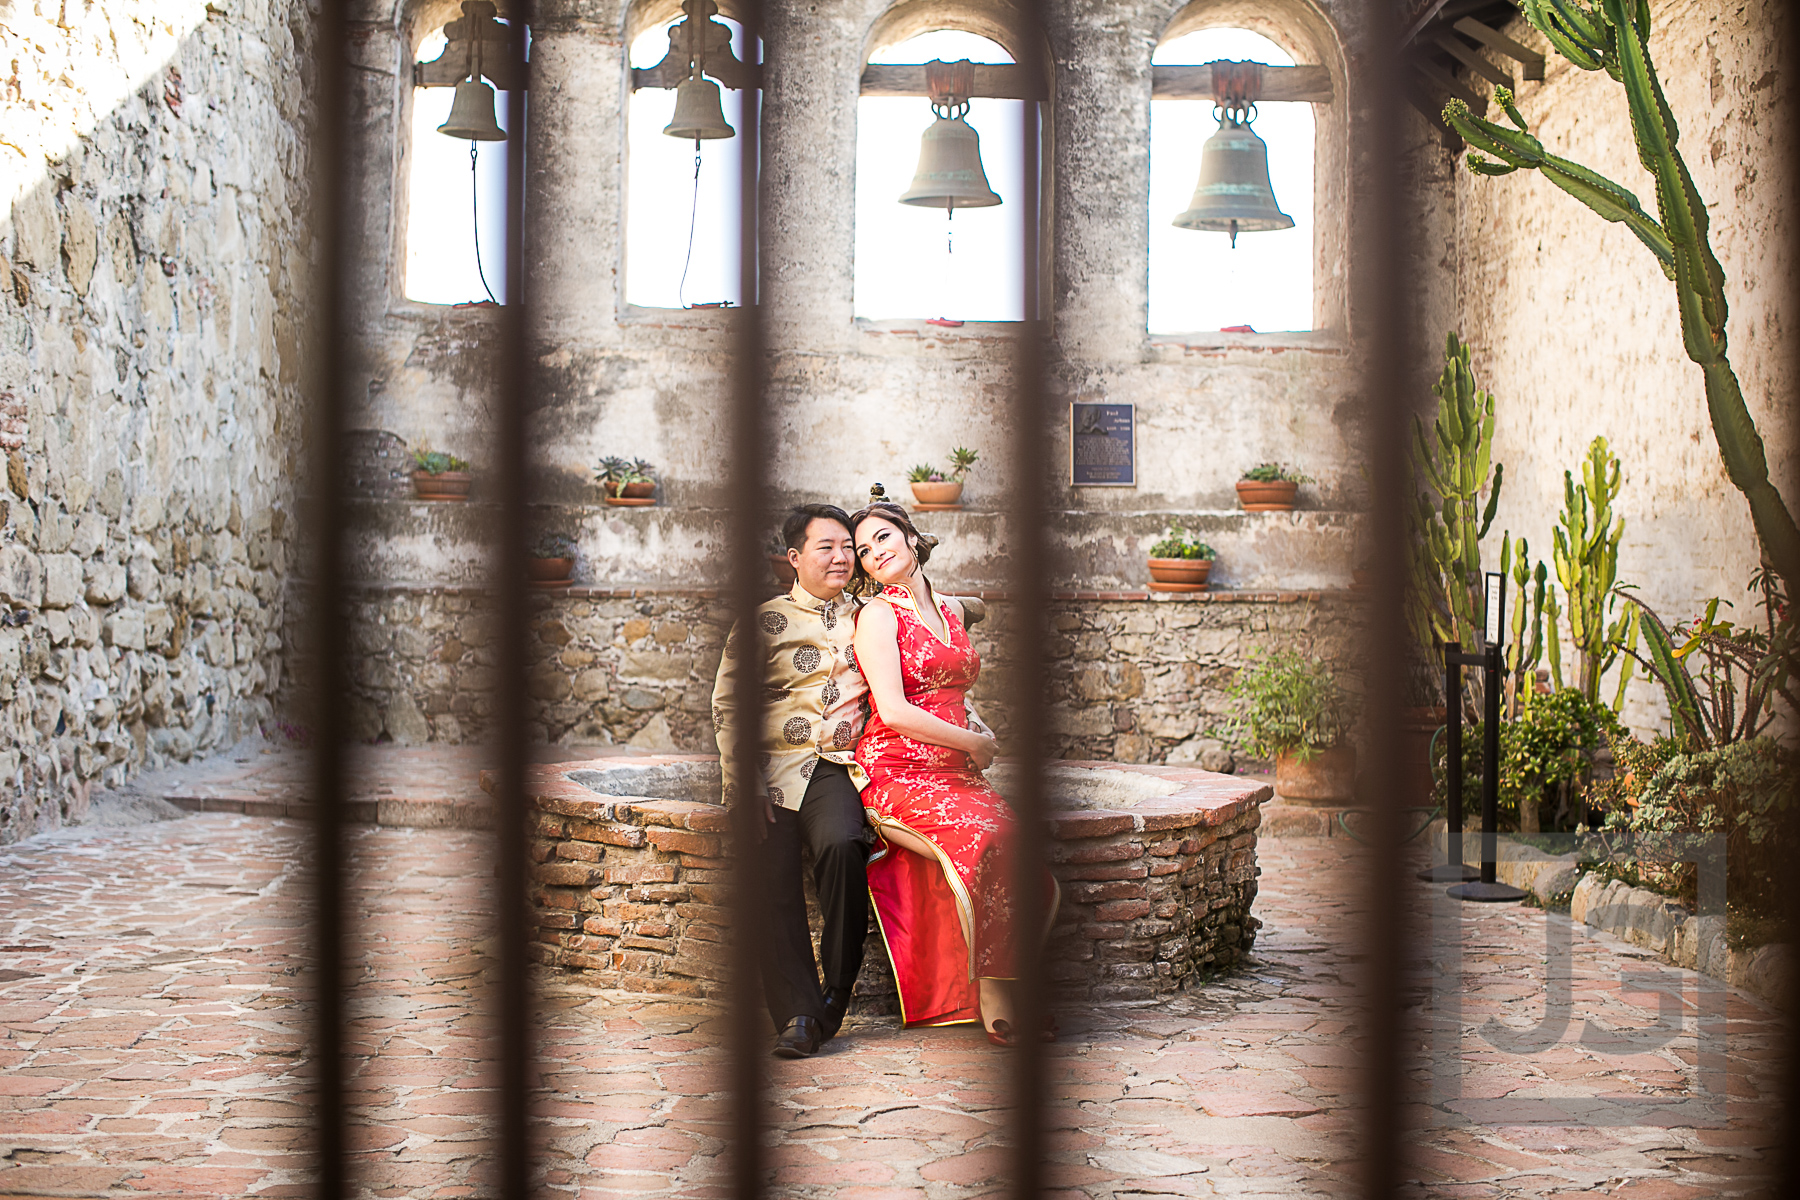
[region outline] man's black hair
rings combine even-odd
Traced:
[[[809,504],[794,507],[784,523],[783,534],[786,547],[801,551],[804,547],[807,530],[814,519],[825,519],[837,522],[848,532],[850,528],[850,517],[844,510],[832,504]]]

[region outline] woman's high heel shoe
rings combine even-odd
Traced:
[[[1019,1040],[1010,1022],[1004,1019],[996,1019],[993,1023],[992,1027],[985,1030],[987,1038],[993,1045],[1007,1047],[1019,1045]]]

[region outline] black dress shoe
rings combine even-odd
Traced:
[[[852,994],[851,989],[835,987],[824,990],[824,1012],[820,1022],[823,1028],[823,1041],[829,1041],[837,1035],[847,1014]]]
[[[774,1056],[791,1059],[808,1057],[814,1054],[825,1039],[823,1030],[817,1018],[803,1015],[793,1019],[778,1035],[773,1051]]]

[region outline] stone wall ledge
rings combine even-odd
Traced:
[[[1057,590],[1050,593],[1051,603],[1091,601],[1108,602],[1290,604],[1359,598],[1365,593],[1355,588],[1282,591],[1221,589],[1195,593],[1164,593],[1128,590],[1112,591]],[[561,589],[533,589],[534,593],[549,599],[564,598],[574,600],[660,598],[718,600],[723,590],[716,587],[674,587],[643,584],[624,584],[613,586],[573,586]],[[398,580],[361,580],[348,582],[347,589],[353,595],[403,595],[497,597],[499,589],[491,585]],[[1013,594],[1002,589],[959,589],[952,580],[941,587],[945,594],[974,597],[990,603],[1009,603]],[[292,580],[292,587],[310,589],[317,585],[307,580]]]
[[[1724,917],[1693,915],[1685,906],[1651,890],[1581,872],[1575,853],[1547,857],[1541,850],[1499,836],[1496,851],[1496,880],[1527,891],[1548,908],[1568,896],[1570,920],[1611,934],[1654,953],[1669,964],[1700,973],[1744,991],[1788,1012],[1795,1010],[1795,948],[1782,943],[1735,950],[1728,945]],[[1473,866],[1480,866],[1480,835],[1464,832],[1464,860]],[[1435,861],[1447,853],[1447,836],[1440,822],[1432,834]]]

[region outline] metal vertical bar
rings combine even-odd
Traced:
[[[1487,646],[1484,656],[1483,678],[1484,682],[1482,816],[1480,882],[1488,884],[1496,883],[1497,820],[1500,761],[1500,693],[1502,667],[1500,647],[1496,644]]]
[[[1364,914],[1363,1020],[1361,1194],[1372,1199],[1395,1195],[1402,1177],[1402,1106],[1405,1069],[1403,1045],[1404,889],[1394,884],[1402,875],[1406,776],[1401,770],[1400,707],[1403,695],[1407,640],[1402,614],[1406,422],[1408,305],[1407,298],[1399,136],[1402,114],[1398,29],[1392,0],[1363,0],[1359,81],[1365,107],[1352,115],[1352,155],[1357,175],[1349,192],[1357,207],[1351,227],[1360,231],[1353,287],[1352,329],[1364,353],[1365,437],[1371,481],[1371,526],[1375,583],[1366,605],[1364,726],[1371,751],[1366,776],[1373,802],[1373,830],[1360,906]]]
[[[1013,862],[1016,980],[1013,999],[1020,1044],[1013,1050],[1011,1091],[1012,1195],[1032,1200],[1044,1193],[1046,1056],[1036,1035],[1046,1019],[1044,935],[1049,899],[1043,888],[1048,846],[1043,762],[1048,718],[1042,632],[1047,627],[1050,554],[1046,524],[1049,465],[1044,368],[1045,323],[1040,312],[1039,277],[1040,252],[1041,114],[1038,102],[1021,104],[1022,314],[1012,352],[1012,484],[1008,503],[1012,565],[1014,686],[1009,737],[1018,765],[1013,803],[1018,825]],[[1039,0],[1021,2],[1020,65],[1025,75],[1025,96],[1046,96],[1044,61],[1048,48]]]
[[[1463,830],[1462,817],[1464,774],[1462,741],[1461,680],[1460,642],[1444,642],[1445,664],[1446,731],[1446,814],[1448,834],[1448,864],[1454,866],[1463,864]]]
[[[1787,231],[1787,321],[1791,323],[1800,313],[1800,270],[1794,270],[1795,254],[1800,248],[1800,159],[1791,152],[1792,141],[1800,127],[1800,101],[1792,87],[1783,89],[1781,107],[1768,127],[1776,131],[1771,149],[1790,151],[1770,155],[1783,168],[1789,217],[1783,226]],[[1773,1121],[1781,1149],[1775,1195],[1800,1195],[1800,1031],[1789,1021],[1780,1109]],[[1782,40],[1781,62],[1800,62],[1800,16],[1791,5],[1784,5],[1774,34]],[[1800,846],[1800,777],[1789,780],[1790,794],[1782,831],[1787,847]],[[1785,887],[1784,941],[1791,946],[1800,936],[1800,888]],[[1800,461],[1800,423],[1793,419],[1794,403],[1790,389],[1787,405],[1788,462]],[[1800,377],[1800,344],[1790,337],[1779,340],[1786,357],[1787,380]]]
[[[495,739],[499,770],[495,801],[495,924],[499,968],[494,999],[498,1041],[497,1190],[503,1200],[524,1200],[530,1189],[529,1109],[533,1030],[532,978],[526,950],[531,939],[528,887],[528,846],[525,777],[528,759],[527,600],[525,550],[529,540],[529,454],[527,417],[532,379],[527,335],[530,294],[526,278],[524,170],[528,139],[529,63],[525,44],[534,6],[526,2],[511,11],[511,49],[521,85],[507,91],[506,189],[506,279],[495,332],[497,371],[496,487],[500,510],[492,533],[497,541],[490,559],[496,574],[498,674]]]
[[[352,342],[351,304],[343,291],[351,274],[345,233],[355,188],[343,167],[350,115],[345,99],[348,25],[344,0],[323,0],[314,23],[315,125],[312,149],[316,231],[321,251],[317,267],[320,304],[310,334],[313,362],[309,376],[318,391],[313,406],[310,500],[306,507],[315,589],[307,624],[311,643],[313,827],[313,972],[311,1049],[314,1071],[314,1194],[322,1200],[336,1200],[346,1194],[344,1066],[344,812],[347,666],[344,610],[345,438],[350,390],[345,374],[352,356],[344,351]]]
[[[742,138],[738,240],[741,310],[735,315],[729,404],[731,437],[728,595],[745,662],[764,663],[757,617],[767,565],[762,546],[768,483],[765,402],[766,345],[759,283],[761,126],[758,88],[739,89],[738,137]],[[733,822],[734,848],[730,879],[733,919],[727,1040],[730,1107],[729,1191],[738,1200],[759,1200],[766,1156],[762,1142],[766,1054],[765,1020],[760,1004],[757,927],[747,915],[759,911],[763,857],[746,837],[745,823]],[[743,670],[735,678],[732,754],[734,774],[747,795],[760,775],[760,740],[764,699],[761,671]],[[761,0],[746,0],[736,14],[744,32],[745,58],[753,56],[764,31]],[[763,80],[770,80],[771,49],[763,46]]]

